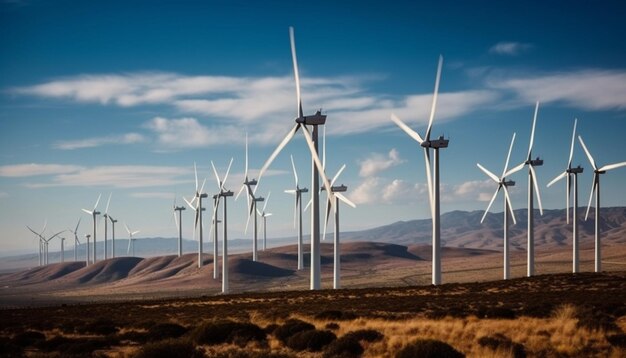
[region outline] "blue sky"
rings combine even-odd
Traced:
[[[102,192],[101,210],[112,191],[110,214],[147,236],[175,236],[171,207],[174,195],[192,195],[194,160],[211,193],[216,187],[209,164],[212,159],[222,174],[231,157],[236,157],[227,187],[239,190],[242,175],[245,131],[249,132],[251,170],[260,167],[294,122],[295,92],[287,27],[295,26],[305,114],[321,107],[327,115],[327,169],[332,176],[344,162],[348,166],[340,178],[359,207],[342,209],[342,227],[349,231],[429,216],[421,148],[388,119],[392,111],[422,134],[427,121],[439,53],[445,57],[434,133],[450,137],[450,147],[442,152],[442,210],[483,210],[495,188],[476,167],[477,161],[496,173],[501,172],[512,133],[518,132],[511,165],[521,162],[527,149],[535,100],[541,101],[534,152],[546,161],[538,171],[545,208],[564,208],[564,182],[546,190],[545,185],[565,168],[574,117],[579,118],[578,130],[599,164],[626,161],[626,46],[623,42],[625,6],[620,2],[554,2],[549,5],[530,2],[393,2],[266,2],[255,4],[237,1],[175,2],[171,1],[103,2],[55,1],[3,1],[0,12],[0,251],[36,248],[36,242],[24,225],[39,227],[48,219],[48,232],[69,228],[82,216],[81,232],[89,232],[89,218],[79,210],[91,207]],[[258,190],[263,195],[273,192],[267,209],[274,214],[267,227],[271,236],[292,236],[292,198],[281,191],[293,187],[289,154],[296,158],[301,184],[310,186],[310,161],[303,138],[299,134],[276,160]],[[619,168],[603,177],[603,206],[626,205],[626,192],[618,185],[626,181],[626,169]],[[230,204],[231,236],[242,239],[245,222],[245,199]],[[586,167],[580,189],[581,202],[587,202],[591,178],[589,164],[577,142],[574,163]],[[513,177],[519,184],[512,192],[514,208],[525,208],[526,176],[522,171]],[[186,239],[191,237],[192,215],[187,210],[183,225]],[[126,237],[120,227],[117,237]]]

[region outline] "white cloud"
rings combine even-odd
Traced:
[[[543,103],[552,102],[559,102],[571,107],[589,110],[597,110],[626,109],[626,71],[620,70],[606,70],[592,69],[543,75],[507,77],[501,75],[497,78],[492,78],[487,81],[489,87],[513,91],[521,100],[527,103],[532,103],[537,100]]]
[[[442,186],[441,200],[445,202],[472,201],[489,201],[496,187],[495,188],[494,182],[489,179],[485,180],[480,180],[463,182],[463,183],[452,186]]]
[[[376,199],[380,197],[380,185],[381,179],[376,177],[366,179],[353,190],[349,193],[351,201],[358,205],[363,204],[371,203],[376,201]]]
[[[146,138],[142,135],[137,133],[129,133],[121,135],[116,135],[101,137],[97,137],[75,140],[58,141],[52,146],[57,149],[70,150],[95,147],[112,144],[134,144],[144,142]]]
[[[532,48],[531,44],[516,42],[499,42],[491,47],[489,50],[489,53],[500,55],[516,56],[517,55]]]
[[[387,156],[383,155],[379,153],[372,153],[369,158],[366,159],[359,162],[360,168],[359,175],[362,177],[369,177],[375,175],[380,172],[390,168],[404,162],[404,160],[400,159],[398,151],[394,148],[390,150]]]
[[[82,167],[73,165],[51,164],[45,164],[32,163],[28,164],[21,164],[0,166],[0,176],[5,177],[24,177],[70,173],[79,171]]]
[[[216,127],[212,130],[201,124],[196,118],[189,118],[169,119],[161,117],[156,117],[144,124],[145,127],[156,134],[158,143],[171,148],[181,148],[200,147],[217,144],[225,143],[236,137],[238,133],[237,129],[233,126],[228,126]]]

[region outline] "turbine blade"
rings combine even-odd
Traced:
[[[500,179],[494,174],[482,166],[481,164],[477,163],[478,168],[480,169],[495,182],[498,183],[500,183]]]
[[[128,224],[124,223],[125,228],[129,235],[131,232],[131,231],[127,225]]]
[[[421,145],[423,141],[424,141],[420,135],[403,122],[394,114],[392,112],[391,116],[391,120],[404,131],[412,138],[418,142]]]
[[[534,113],[533,122],[532,127],[530,140],[528,153],[527,157],[529,161],[531,158],[531,154],[534,141],[535,128],[536,124],[537,117],[539,105],[539,101],[537,101]]]
[[[193,202],[188,201],[184,196],[183,199],[188,206],[193,210],[196,211],[196,207],[191,203]]]
[[[298,211],[299,196],[301,196],[297,193],[295,193],[294,213],[293,217],[294,217],[293,227],[295,228],[296,227]]]
[[[267,204],[271,195],[271,192],[268,192],[268,194],[264,201],[264,204],[262,210],[264,213],[266,210]]]
[[[599,171],[607,171],[615,169],[621,167],[626,166],[626,162],[620,162],[622,163],[618,163],[607,165],[606,165],[600,168]]]
[[[224,186],[227,181],[227,179],[233,163],[233,158],[231,157],[226,173],[222,182],[222,190],[225,190]]]
[[[498,186],[498,187],[491,199],[482,217],[480,222],[483,223],[484,220],[491,207],[497,196],[501,188],[501,186]]]
[[[173,214],[176,227],[177,231],[180,229],[179,222],[178,224],[178,219],[176,213],[176,211],[174,211]]]
[[[267,213],[263,216],[265,217],[269,217],[273,215],[272,213]]]
[[[547,187],[549,187],[560,180],[564,178],[568,173],[565,171],[564,171],[556,177],[550,182],[547,185]]]
[[[299,119],[303,116],[302,112],[301,99],[300,83],[298,67],[297,60],[295,43],[295,39],[294,28],[290,26],[289,29],[292,58],[294,70],[294,75],[296,84],[297,106],[297,113]]]
[[[431,167],[430,156],[430,152],[429,148],[424,148],[425,167],[426,169],[427,182],[429,195],[429,202],[431,213],[431,218],[435,217],[434,216],[434,199],[433,194],[434,190],[432,180]]]
[[[205,191],[203,190],[206,182],[206,178],[204,178],[203,181],[202,185],[199,192],[201,194]]]
[[[98,198],[94,206],[93,212],[94,210],[95,212],[98,205],[101,198],[101,194],[99,194]]]
[[[108,213],[108,209],[109,207],[112,194],[112,192],[111,192],[108,198],[107,203],[104,214],[106,215]]]
[[[44,223],[43,227],[41,231],[41,233],[42,235],[45,230],[47,226],[47,217],[44,221]]]
[[[588,204],[585,216],[585,222],[588,218],[590,208],[596,189],[597,180],[597,176],[600,174],[594,173],[593,181],[592,182],[592,186],[591,190]]]
[[[324,186],[327,191],[327,195],[329,196],[329,200],[331,200],[331,206],[335,207],[333,201],[334,196],[331,189],[330,184],[327,178],[322,165],[315,149],[314,144],[307,127],[303,125],[303,133],[310,150],[313,160],[318,170],[320,176],[323,182]]]
[[[26,227],[34,234],[38,236],[39,236],[41,235],[36,232],[31,228],[27,225]]]
[[[307,211],[312,204],[312,197],[307,204],[304,209],[304,211]]]
[[[299,123],[296,123],[290,130],[278,146],[270,156],[265,163],[259,172],[257,179],[257,186],[260,181],[262,176],[269,167],[273,161],[280,152],[289,142],[292,139],[300,125]]]
[[[218,185],[218,190],[221,190],[222,187],[219,176],[212,160],[210,161],[211,163],[212,169],[214,173],[216,179],[217,187]]]
[[[289,190],[284,190],[285,193],[292,194],[296,194],[296,190],[294,189],[287,189]]]
[[[542,214],[543,216],[543,209],[540,194],[538,182],[535,169],[532,165],[529,166],[531,173],[534,187],[539,206],[541,216]]]
[[[507,157],[504,168],[502,173],[502,177],[504,177],[507,170],[510,159],[511,154],[515,139],[516,133],[513,133],[512,141],[511,142]]]
[[[346,167],[346,164],[343,164],[342,166],[333,178],[330,184],[331,186],[332,187],[338,178]]]
[[[430,135],[435,114],[438,95],[440,81],[443,58],[440,54],[438,64],[436,80],[432,103],[430,116],[425,138],[427,141],[430,140]]]
[[[523,162],[518,165],[505,173],[504,176],[507,177],[517,172],[523,168],[526,164],[526,162]]]
[[[195,160],[194,163],[194,167],[195,183],[195,189],[197,193],[198,190],[198,181],[197,168]]]
[[[510,213],[513,220],[514,225],[516,224],[516,220],[515,215],[513,210],[512,205],[508,191],[507,187],[505,185],[501,186],[503,187],[505,195],[507,205],[507,209],[508,207]]]
[[[240,195],[243,191],[246,186],[244,185],[246,184],[242,185],[239,191],[235,197],[235,201],[238,200],[238,199]]]
[[[322,134],[323,132],[322,139],[322,166],[324,169],[325,171],[326,155],[326,126],[323,126]]]
[[[139,231],[141,230],[139,230],[132,232],[132,234],[133,236],[141,232]]]
[[[566,220],[567,224],[569,224],[570,212],[570,206],[571,186],[571,181],[569,173],[567,176],[566,187]],[[576,209],[573,210],[577,210],[577,207]]]
[[[345,196],[341,193],[335,193],[335,197],[336,195],[338,199],[342,201],[346,204],[353,208],[356,208],[356,205]]]
[[[290,155],[292,167],[295,181],[296,187],[298,186],[298,178],[296,169],[295,164],[293,159],[293,155]]]
[[[322,239],[324,242],[327,230],[327,226],[329,219],[330,215],[330,211],[331,207],[330,208],[329,200],[326,200],[325,218],[324,223],[324,227]]]
[[[250,208],[248,214],[245,228],[244,233],[247,233],[247,231],[249,224],[250,218],[253,213],[254,205],[253,207],[254,202],[252,202],[249,206]]]
[[[86,209],[81,209],[81,210],[90,215],[93,215],[93,212]]]
[[[581,136],[579,134],[578,138],[589,160],[594,170],[596,170],[598,169],[593,158],[590,153],[585,144]]]
[[[568,169],[569,167],[570,169],[573,156],[574,146],[575,138],[577,123],[577,119],[575,119],[572,136],[570,151],[569,156],[568,165]]]

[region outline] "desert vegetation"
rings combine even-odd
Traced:
[[[3,310],[0,322],[0,355],[8,357],[42,357],[101,356],[124,357],[409,357],[417,356],[431,357],[531,357],[626,356],[626,272],[609,274],[551,275],[514,280],[468,284],[451,284],[434,287],[261,293],[211,297],[78,305]]]

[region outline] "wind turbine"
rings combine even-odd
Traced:
[[[248,174],[248,136],[246,132],[245,147],[245,164],[244,181],[235,199],[236,201],[244,189],[246,189],[247,195],[246,197],[247,201],[248,217],[246,223],[245,231],[247,234],[247,229],[249,225],[250,217],[254,214],[254,222],[253,243],[252,251],[253,261],[257,262],[258,256],[258,227],[256,211],[257,202],[265,200],[261,197],[255,196],[256,186],[258,182],[256,179],[249,179]],[[254,190],[251,188],[255,186]]]
[[[515,134],[514,132],[505,164],[501,177],[497,176],[478,163],[477,166],[489,177],[495,182],[498,186],[481,220],[481,224],[483,222],[491,206],[500,190],[503,189],[504,193],[504,226],[503,224],[504,232],[504,280],[510,279],[509,245],[508,230],[508,215],[509,211],[514,224],[516,224],[515,216],[513,211],[509,193],[507,188],[515,185],[515,181],[509,180],[507,181],[505,177],[510,173],[507,170],[515,138]]]
[[[74,234],[75,241],[74,242],[74,261],[77,261],[78,254],[77,253],[78,245],[80,245],[80,243],[78,239],[78,228],[80,224],[81,219],[79,218],[78,222],[74,230],[69,229],[70,232]]]
[[[261,177],[271,164],[275,158],[286,145],[294,136],[296,132],[300,129],[305,139],[310,151],[312,159],[312,186],[311,190],[312,196],[311,225],[311,265],[310,290],[317,290],[321,288],[321,269],[320,246],[319,189],[319,179],[321,178],[327,191],[332,198],[333,194],[329,182],[324,172],[324,168],[318,156],[318,126],[326,123],[326,115],[321,114],[319,110],[314,114],[309,116],[304,116],[302,108],[300,88],[300,83],[296,53],[294,32],[293,27],[289,27],[292,57],[296,87],[296,92],[297,116],[294,125],[268,159],[259,172],[258,180],[260,181]],[[312,132],[309,132],[308,126],[312,126]],[[334,205],[334,199],[331,204]]]
[[[437,285],[441,284],[440,228],[440,190],[439,159],[439,149],[448,147],[449,140],[445,139],[442,135],[437,139],[431,141],[430,136],[436,109],[441,72],[443,62],[443,58],[440,54],[432,103],[428,126],[424,138],[399,119],[395,114],[391,113],[391,120],[394,122],[412,138],[417,141],[424,150],[424,154],[426,171],[432,220],[432,284]],[[431,175],[430,149],[433,149],[433,174]]]
[[[45,247],[45,265],[48,265],[49,263],[49,242],[56,237],[62,233],[66,231],[64,230],[61,231],[53,235],[47,239],[43,238]]]
[[[92,216],[93,222],[93,263],[96,263],[96,239],[97,223],[96,216],[100,214],[100,212],[96,210],[98,204],[101,197],[101,195],[99,195],[97,200],[94,206],[93,210],[82,209],[84,212]]]
[[[61,243],[61,262],[64,263],[64,243],[65,239],[64,237],[60,237]]]
[[[334,184],[346,166],[345,163],[333,178],[331,182],[331,189],[334,194],[335,205],[334,206],[334,222],[335,226],[334,231],[334,259],[333,282],[333,289],[339,289],[341,285],[340,280],[340,261],[341,257],[340,248],[339,214],[339,200],[354,208],[357,208],[355,204],[345,197],[342,193],[347,191],[347,186],[343,185],[338,186],[334,186]],[[330,208],[329,201],[326,202],[326,216],[324,230],[324,237],[326,234],[326,229],[330,213]]]
[[[566,184],[566,220],[569,225],[570,210],[570,206],[569,202],[571,193],[571,176],[573,175],[574,196],[573,197],[573,220],[572,224],[573,228],[572,265],[572,273],[579,273],[579,256],[578,241],[579,243],[578,232],[578,174],[583,173],[583,168],[579,165],[575,168],[571,167],[572,162],[577,124],[577,119],[575,119],[574,124],[571,142],[569,157],[567,166],[564,172],[560,174],[549,183],[546,185],[549,187],[558,181],[565,177],[567,179]]]
[[[295,196],[294,213],[294,228],[296,225],[296,220],[298,224],[298,238],[297,242],[298,252],[298,264],[297,269],[302,271],[303,267],[303,251],[302,228],[302,193],[307,193],[308,189],[299,187],[297,171],[296,170],[293,158],[293,155],[291,155],[291,160],[295,181],[295,189],[285,190],[285,193],[292,194]]]
[[[581,136],[579,134],[578,138],[594,170],[594,174],[590,196],[585,218],[587,220],[592,201],[594,194],[596,199],[595,204],[595,272],[601,272],[601,252],[600,229],[599,223],[600,221],[600,175],[605,173],[610,170],[618,168],[626,165],[626,162],[622,162],[603,166],[598,168],[594,160],[586,146]]]
[[[224,197],[223,214],[223,231],[222,254],[222,293],[229,293],[228,260],[227,231],[227,198],[233,196],[233,192],[225,188],[225,183],[228,177],[233,160],[233,158],[231,158],[229,165],[223,180],[219,176],[212,161],[211,162],[219,189],[217,201],[217,204],[214,209],[213,218],[213,222],[217,223],[217,212],[219,204],[219,198]],[[247,180],[247,139],[246,141],[246,182]],[[217,245],[215,242],[214,252],[217,252]],[[217,234],[214,239],[217,243]],[[217,226],[214,231],[217,233]],[[214,272],[217,271],[214,265]]]
[[[87,244],[86,247],[86,266],[89,266],[90,262],[90,258],[89,245],[91,235],[87,234],[85,236]]]
[[[539,104],[537,100],[535,109],[528,152],[526,159],[516,167],[510,170],[507,175],[510,175],[520,170],[525,166],[529,167],[528,176],[528,195],[527,246],[527,276],[530,277],[534,275],[534,202],[533,189],[536,194],[541,215],[543,215],[543,211],[536,174],[534,167],[543,165],[543,161],[538,157],[533,160],[532,157],[532,151]]]
[[[271,193],[272,192],[268,192],[268,194],[266,198],[261,212],[257,208],[257,213],[260,215],[263,220],[264,235],[263,242],[263,251],[267,250],[266,249],[267,230],[266,225],[267,221],[267,217],[274,215],[271,213],[266,212],[267,203],[268,203]]]
[[[194,161],[195,187],[195,196],[190,203],[184,196],[183,199],[188,205],[191,209],[195,211],[194,238],[195,236],[195,229],[199,226],[198,258],[198,267],[202,267],[203,263],[202,259],[203,241],[203,234],[202,213],[203,209],[202,204],[202,199],[208,197],[209,194],[203,193],[204,186],[206,181],[206,177],[204,180],[199,190],[198,188],[198,184],[197,167]],[[196,200],[196,206],[192,203]]]
[[[43,256],[42,252],[43,246],[43,234],[47,226],[47,220],[45,220],[44,223],[43,227],[40,233],[39,233],[35,231],[27,225],[26,227],[34,234],[35,234],[38,239],[39,245],[39,254],[38,258],[39,260],[38,265],[41,266],[43,262]]]
[[[108,255],[107,236],[107,230],[108,210],[109,206],[112,194],[113,193],[110,193],[105,210],[104,215],[103,213],[104,221],[104,260],[108,259]]]
[[[133,258],[135,256],[134,247],[135,247],[134,243],[135,239],[132,237],[140,232],[139,230],[133,231],[132,232],[126,223],[124,224],[129,236],[129,242],[127,250],[127,255],[129,254],[131,250],[131,245],[132,247],[132,254]]]
[[[110,220],[112,228],[112,237],[111,244],[112,242],[111,248],[112,254],[112,258],[115,258],[115,223],[117,223],[119,221],[115,219],[112,216],[108,215],[108,219]]]
[[[174,200],[173,209],[174,213],[173,214],[174,218],[177,228],[179,236],[178,241],[178,257],[182,256],[183,247],[182,238],[182,211],[187,209],[183,206],[177,206],[176,203],[176,197]],[[177,211],[178,213],[178,219],[177,216]]]

